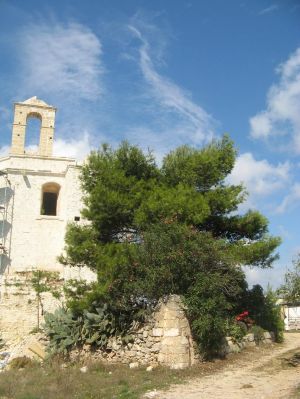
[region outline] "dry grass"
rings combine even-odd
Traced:
[[[62,362],[57,360],[46,364],[42,367],[36,364],[32,364],[23,370],[10,370],[0,373],[0,399],[137,399],[148,390],[161,389],[166,388],[172,384],[178,384],[194,378],[200,378],[237,363],[242,367],[252,360],[260,357],[262,353],[254,348],[245,350],[241,353],[231,355],[226,359],[203,363],[185,370],[172,370],[161,367],[156,368],[149,372],[143,367],[132,369],[124,365],[108,365],[98,362],[89,364],[87,373],[83,373],[79,370],[82,365],[71,365],[62,369]],[[265,351],[271,351],[271,347]]]
[[[215,362],[204,363],[186,370],[172,370],[162,367],[158,367],[149,372],[143,367],[132,369],[124,365],[105,365],[99,362],[88,365],[88,371],[84,373],[80,371],[80,365],[71,365],[65,368],[61,368],[61,363],[55,362],[46,364],[42,367],[34,364],[27,368],[19,370],[9,370],[0,374],[0,399],[115,399],[137,399],[148,390],[161,389],[175,383],[180,383],[185,381],[190,378],[206,375],[223,367],[228,362],[219,360]]]

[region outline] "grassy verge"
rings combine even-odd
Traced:
[[[63,369],[59,363],[46,364],[42,367],[38,365],[33,365],[20,370],[9,370],[0,374],[0,399],[114,399],[137,399],[148,390],[161,389],[168,386],[173,383],[180,383],[185,381],[186,379],[207,374],[223,366],[224,361],[215,361],[217,362],[199,365],[186,370],[171,370],[166,368],[158,367],[149,372],[144,368],[129,369],[129,366],[117,365],[105,365],[101,363],[94,363],[89,365],[86,373],[80,372],[80,366],[74,365]]]
[[[158,367],[149,372],[143,367],[132,369],[124,365],[105,364],[98,362],[90,363],[86,373],[81,373],[79,364],[70,365],[66,368],[62,367],[62,362],[58,360],[46,363],[43,367],[35,364],[20,370],[10,370],[0,373],[0,399],[139,399],[145,392],[168,387],[172,384],[182,383],[193,378],[197,378],[214,373],[231,365],[245,367],[249,362],[260,358],[263,354],[272,352],[272,347],[262,347],[258,348],[249,348],[240,353],[232,354],[223,360],[219,359],[212,362],[201,363],[184,370],[171,370],[167,368]]]

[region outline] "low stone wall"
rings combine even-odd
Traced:
[[[273,333],[267,332],[267,331],[263,333],[263,337],[257,342],[253,333],[250,333],[244,336],[241,342],[239,342],[235,340],[231,337],[226,337],[225,340],[221,353],[226,355],[231,353],[235,353],[239,352],[245,348],[254,347],[258,345],[271,344],[274,342],[274,337]]]
[[[130,367],[137,367],[141,365],[163,365],[175,369],[179,369],[188,367],[199,361],[199,356],[196,345],[193,341],[189,323],[185,315],[184,307],[179,296],[174,295],[169,297],[167,302],[161,302],[158,306],[151,319],[142,327],[132,333],[133,341],[125,346],[120,339],[111,339],[106,350],[101,350],[91,351],[91,347],[87,345],[80,351],[73,351],[71,357],[90,358],[111,362],[129,364]],[[245,348],[253,347],[263,344],[270,344],[275,340],[270,332],[264,332],[259,342],[256,342],[254,334],[250,333],[243,337],[241,342],[236,341],[231,337],[226,337],[222,348],[220,352],[221,356],[239,352]]]
[[[89,345],[85,345],[81,350],[72,351],[71,358],[91,358],[111,362],[115,362],[127,364],[131,367],[137,367],[141,365],[161,365],[176,369],[180,369],[188,367],[200,360],[193,341],[189,323],[186,317],[184,306],[179,296],[173,295],[166,301],[161,301],[147,323],[135,329],[132,333],[132,341],[125,345],[120,338],[111,338],[106,349],[93,351]],[[26,356],[30,339],[30,333],[37,325],[37,318],[38,306],[36,294],[32,287],[31,275],[27,273],[9,275],[6,281],[0,303],[0,332],[12,354],[18,354],[23,352]],[[225,339],[221,354],[227,354],[240,351],[245,348],[257,345],[253,334],[247,334],[240,343],[229,337]],[[61,304],[49,293],[42,293],[43,311],[52,312]],[[260,343],[272,343],[272,337],[270,333],[265,332]],[[40,323],[44,323],[40,308]]]
[[[133,334],[133,342],[123,345],[121,339],[112,339],[105,351],[98,350],[92,353],[93,359],[99,359],[111,362],[118,362],[128,364],[132,367],[136,367],[140,365],[156,365],[160,364],[174,369],[178,369],[188,367],[195,363],[196,359],[191,332],[188,321],[185,315],[183,304],[179,296],[174,295],[169,297],[167,302],[161,302],[150,320],[141,328],[136,330]],[[84,356],[91,357],[90,347],[86,345],[81,352],[73,351],[72,356]]]

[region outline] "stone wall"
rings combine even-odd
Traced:
[[[133,341],[127,345],[123,344],[121,339],[111,339],[106,350],[100,350],[92,351],[90,345],[85,345],[81,351],[77,350],[72,352],[71,357],[73,360],[77,357],[89,359],[93,358],[110,362],[129,364],[130,367],[137,367],[141,365],[161,365],[175,369],[180,369],[188,367],[198,362],[201,357],[197,352],[197,346],[193,341],[189,323],[185,315],[184,307],[179,296],[174,295],[169,297],[168,301],[159,303],[156,310],[150,320],[142,327],[132,332]],[[264,331],[261,341],[256,343],[254,334],[248,334],[244,336],[241,342],[236,341],[231,337],[226,337],[222,348],[219,354],[222,356],[238,352],[246,348],[253,347],[259,344],[271,344],[274,340],[273,334]]]
[[[235,340],[231,337],[227,337],[225,338],[223,347],[221,351],[221,354],[227,355],[227,354],[240,352],[241,351],[246,348],[253,347],[259,345],[272,344],[274,341],[274,334],[266,331],[263,335],[259,341],[256,340],[254,334],[250,333],[244,336],[241,342]]]
[[[41,326],[43,322],[43,312],[53,312],[61,303],[59,300],[55,299],[49,291],[41,294],[42,307],[38,306],[37,295],[31,284],[32,272],[20,272],[6,275],[2,281],[2,285],[0,305],[0,331],[2,338],[6,341],[7,347],[13,347],[19,344],[30,335],[31,332],[37,328],[38,314]],[[57,284],[62,286],[62,281],[58,281]]]
[[[189,325],[184,312],[184,308],[181,300],[179,296],[174,295],[169,297],[168,301],[159,303],[155,312],[149,321],[142,327],[133,332],[133,341],[127,345],[123,345],[121,339],[111,339],[106,351],[98,350],[91,355],[95,358],[111,362],[118,362],[128,364],[132,367],[143,365],[156,365],[160,364],[174,369],[178,369],[188,367],[195,363],[196,359],[193,342]],[[79,355],[89,357],[91,356],[90,348],[87,344],[83,349],[83,352],[74,351],[71,356],[75,357]]]
[[[73,350],[70,355],[72,360],[99,360],[110,362],[127,364],[132,368],[144,365],[161,365],[175,369],[182,369],[190,366],[198,362],[200,357],[197,353],[196,346],[193,341],[190,328],[180,296],[173,295],[166,301],[161,301],[152,315],[144,325],[138,326],[131,332],[132,338],[129,343],[124,344],[120,338],[111,338],[105,350],[93,350],[90,345],[85,345],[81,350]],[[27,333],[37,325],[37,300],[30,283],[30,275],[24,274],[17,279],[10,280],[7,286],[7,296],[0,304],[0,329],[2,336],[7,342],[6,346],[12,356],[21,356],[30,354],[29,347],[36,338]],[[225,338],[221,355],[239,352],[245,348],[254,347],[258,344],[255,340],[254,334],[247,334],[240,343],[229,337]],[[45,293],[42,298],[44,311],[52,311],[60,304],[51,294]],[[273,335],[264,331],[259,344],[269,344],[273,342]],[[45,337],[38,335],[39,345],[45,345]],[[41,322],[43,319],[42,313],[40,314]],[[23,319],[19,316],[23,313]],[[20,318],[16,321],[16,316]]]

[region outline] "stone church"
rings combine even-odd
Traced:
[[[0,331],[11,327],[19,329],[21,334],[32,322],[29,318],[31,299],[23,296],[25,289],[20,289],[21,283],[32,270],[39,269],[59,272],[65,280],[73,270],[65,268],[58,262],[57,257],[63,252],[66,227],[69,222],[82,223],[80,214],[82,193],[80,189],[79,176],[80,168],[75,159],[53,156],[53,146],[56,108],[35,97],[22,102],[14,103],[14,117],[12,131],[12,141],[9,155],[0,158]],[[39,145],[36,152],[28,152],[25,146],[25,139],[27,123],[30,118],[38,118],[41,122]],[[16,320],[13,324],[8,322],[12,317]]]

